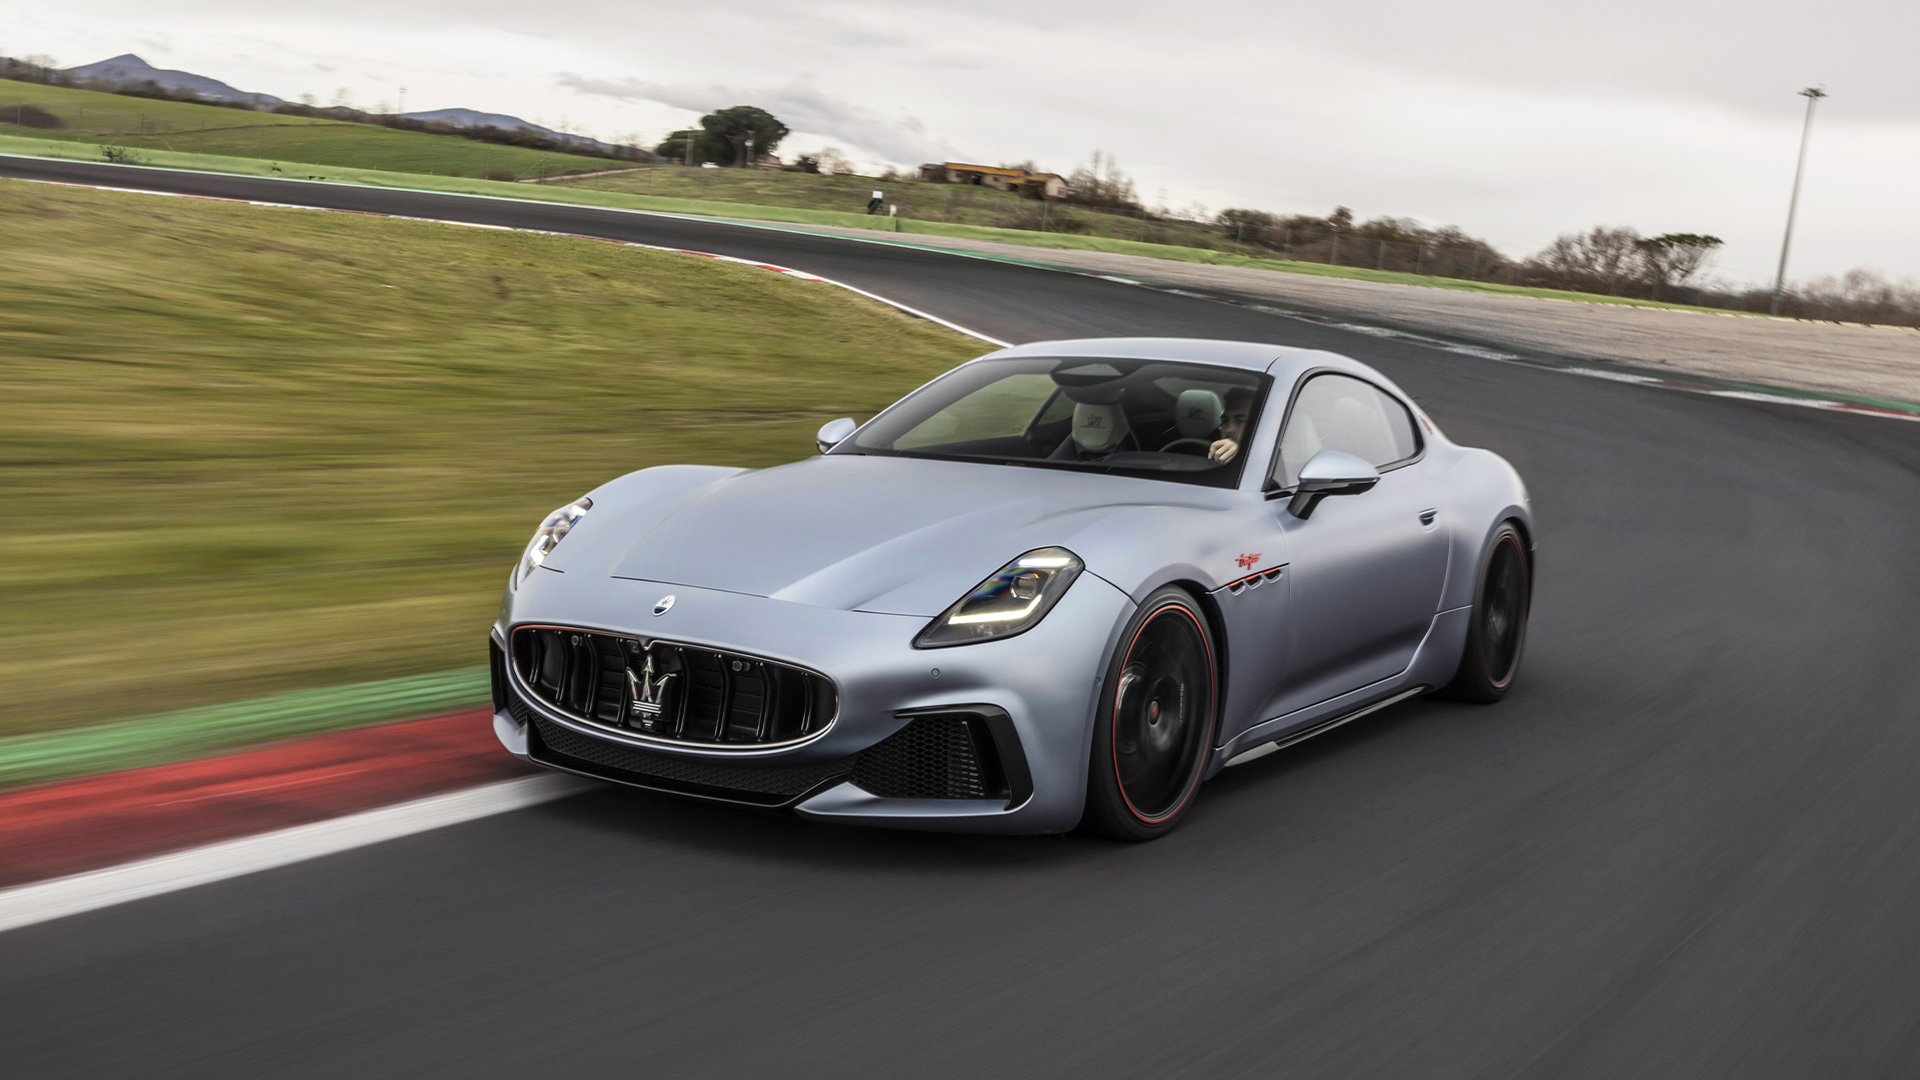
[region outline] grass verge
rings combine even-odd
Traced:
[[[781,224],[892,231],[905,244],[913,234],[992,241],[1043,249],[1101,252],[1183,262],[1482,293],[1765,318],[1763,314],[1550,289],[1513,286],[1451,278],[1250,256],[1170,244],[902,218],[889,220],[860,213],[603,190],[580,182],[528,184],[339,167],[289,171],[269,161],[154,151],[143,155],[145,165],[253,176],[307,179],[416,190],[515,198]],[[84,144],[0,135],[0,153],[91,161],[101,161],[99,148]]]
[[[485,705],[490,700],[487,667],[482,665],[442,673],[303,691],[76,727],[0,738],[0,788],[176,761],[233,746],[389,720],[419,717]]]
[[[544,513],[616,474],[674,460],[759,467],[803,456],[823,419],[870,414],[937,372],[981,351],[977,342],[839,290],[746,267],[578,239],[0,181],[0,225],[11,239],[0,273],[0,583],[10,602],[0,609],[0,736],[67,728],[119,717],[166,714],[278,693],[445,672],[474,664],[509,566]]]

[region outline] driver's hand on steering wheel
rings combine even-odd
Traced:
[[[1208,458],[1213,461],[1223,463],[1231,461],[1237,454],[1239,447],[1238,443],[1231,439],[1222,438],[1213,442],[1208,453]]]

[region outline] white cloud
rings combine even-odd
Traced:
[[[582,94],[655,102],[702,114],[735,105],[752,104],[768,110],[795,132],[839,140],[903,166],[944,155],[947,147],[929,134],[922,120],[906,115],[890,118],[874,110],[848,102],[823,91],[805,74],[780,87],[736,90],[720,84],[660,83],[633,78],[617,79],[592,78],[566,73],[558,78],[558,85]]]

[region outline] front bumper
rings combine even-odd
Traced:
[[[513,628],[527,623],[566,626],[649,639],[659,638],[753,655],[810,669],[834,680],[839,714],[824,733],[800,746],[768,749],[708,749],[673,746],[584,723],[546,706],[522,684],[511,664],[496,660],[495,676],[512,698],[496,698],[495,728],[508,750],[541,764],[644,787],[752,805],[790,807],[805,816],[864,824],[956,831],[1039,833],[1070,830],[1081,816],[1098,679],[1132,604],[1124,594],[1093,574],[1085,574],[1037,628],[1012,638],[946,649],[915,650],[910,643],[927,618],[843,611],[714,590],[540,570],[506,596],[492,632],[496,650],[505,650]],[[958,714],[975,717],[976,733],[991,727],[993,748],[1006,773],[1002,798],[901,798],[877,796],[853,781],[855,764],[899,747],[875,748],[920,718]],[[752,786],[778,790],[728,798],[726,786],[699,782],[727,776],[724,770],[758,770]],[[659,617],[650,613],[669,593],[676,601]],[[662,784],[659,774],[696,780]]]

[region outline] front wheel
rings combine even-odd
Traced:
[[[1510,521],[1497,528],[1483,553],[1467,639],[1459,668],[1445,691],[1448,696],[1477,703],[1491,703],[1503,699],[1517,675],[1523,650],[1530,606],[1530,569],[1518,530]]]
[[[1087,802],[1082,824],[1088,830],[1119,839],[1138,841],[1154,839],[1172,830],[1188,810],[1198,788],[1214,732],[1217,695],[1214,649],[1207,623],[1189,594],[1175,587],[1156,591],[1138,610],[1122,635],[1102,685],[1102,697],[1091,746]]]

